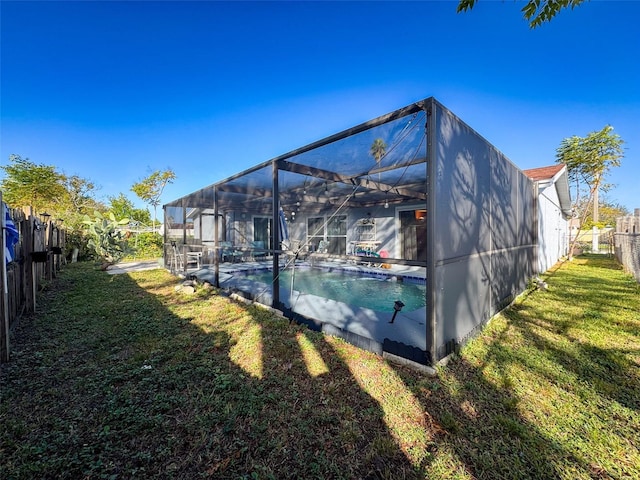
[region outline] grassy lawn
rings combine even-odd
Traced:
[[[22,319],[13,335],[13,361],[1,367],[0,430],[0,479],[71,478],[375,479],[524,478],[640,478],[640,288],[608,257],[584,256],[562,266],[547,276],[548,290],[532,292],[495,319],[454,361],[438,369],[438,377],[429,377],[389,363],[340,340],[309,331],[258,308],[241,305],[202,287],[190,296],[175,290],[178,281],[162,269],[112,277],[88,264],[70,264],[41,296],[37,315]]]

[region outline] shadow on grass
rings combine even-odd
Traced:
[[[424,409],[432,414],[444,429],[438,440],[437,449],[450,451],[465,468],[473,478],[521,478],[536,479],[559,478],[563,476],[557,465],[562,462],[580,464],[579,460],[566,451],[564,447],[550,438],[529,419],[523,417],[520,411],[520,399],[512,393],[513,384],[505,378],[487,379],[481,366],[471,364],[463,358],[457,358],[440,373],[440,378],[416,383],[411,374],[400,372],[408,386],[418,394]]]
[[[439,379],[417,382],[412,374],[400,371],[407,386],[416,393],[426,411],[430,412],[444,430],[437,443],[437,449],[450,451],[475,478],[518,478],[537,479],[560,478],[633,478],[633,472],[639,472],[631,459],[599,451],[590,456],[586,454],[595,435],[609,436],[608,426],[624,439],[616,445],[618,449],[631,444],[636,435],[632,420],[625,425],[618,415],[627,415],[615,408],[609,409],[590,405],[585,412],[575,412],[582,407],[579,397],[572,406],[568,401],[568,411],[551,412],[556,406],[552,403],[564,401],[545,389],[525,391],[517,378],[520,365],[534,374],[548,375],[549,383],[562,382],[523,357],[519,357],[510,349],[499,346],[502,339],[498,336],[490,349],[485,363],[476,364],[463,357],[456,359],[440,372]],[[581,396],[585,392],[572,392],[573,386],[568,384],[569,395]],[[553,420],[544,419],[544,409],[548,409]],[[598,416],[612,416],[611,424]],[[574,436],[584,436],[579,439],[563,440]],[[606,441],[597,447],[609,446]],[[626,396],[620,400],[632,400]]]
[[[481,353],[465,354],[432,378],[387,363],[340,340],[309,331],[257,308],[240,305],[204,289],[188,296],[173,290],[178,281],[162,271],[129,276],[111,276],[79,266],[68,267],[40,304],[40,315],[22,320],[15,333],[16,353],[11,363],[3,366],[0,408],[0,478],[330,478],[562,478],[621,477],[634,469],[615,453],[598,462],[585,453],[589,435],[621,426],[621,422],[607,424],[590,410],[583,415],[554,410],[555,389],[576,400],[569,408],[599,409],[599,416],[627,415],[626,411],[611,409],[600,397],[628,406],[638,399],[636,384],[618,393],[608,387],[620,381],[629,364],[620,361],[624,351],[598,351],[602,347],[586,343],[566,349],[541,334],[537,324],[517,308],[504,328],[489,328],[478,341]],[[533,319],[557,336],[556,319],[537,316]],[[621,435],[634,439],[633,419]],[[573,437],[584,433],[587,440],[578,445]],[[608,376],[611,381],[602,385],[595,381]],[[579,430],[592,422],[591,430]],[[529,378],[543,379],[536,385]]]
[[[350,370],[321,335],[310,335],[306,330],[258,309],[241,306],[207,291],[188,296],[175,292],[166,272],[111,276],[81,265],[67,267],[54,287],[41,299],[38,315],[23,319],[14,333],[15,352],[11,363],[2,367],[2,399],[0,403],[0,451],[2,457],[1,478],[419,478],[418,472],[391,436],[380,405],[356,382]]]
[[[618,264],[610,258],[597,255],[591,255],[580,260],[586,268],[570,272],[566,269],[560,272],[551,291],[538,293],[535,301],[528,299],[506,313],[512,324],[524,336],[558,368],[553,371],[544,372],[550,381],[561,382],[575,379],[610,400],[640,412],[640,374],[638,370],[640,326],[640,302],[633,300],[632,281],[624,275],[600,276],[598,270],[602,268],[621,271]],[[558,316],[558,311],[543,308],[548,299],[565,309],[564,315]],[[532,365],[531,359],[522,357],[523,364]]]
[[[456,359],[440,372],[439,381],[418,382],[409,374],[403,376],[407,385],[420,396],[424,409],[432,413],[445,429],[440,445],[453,451],[477,478],[635,478],[639,473],[640,455],[634,445],[639,424],[640,380],[638,373],[640,353],[638,337],[631,340],[635,346],[602,346],[615,341],[625,343],[615,335],[630,333],[623,322],[618,331],[606,329],[607,317],[573,319],[555,309],[547,313],[539,307],[545,304],[544,297],[554,295],[569,302],[575,285],[583,285],[593,271],[572,272],[573,282],[562,281],[562,288],[554,284],[553,291],[537,293],[502,313],[506,320],[490,326]],[[599,309],[616,308],[616,295],[596,295],[595,303]],[[600,279],[597,286],[605,291],[627,280],[617,278],[611,281]],[[601,330],[591,331],[594,321],[602,321]],[[580,310],[594,308],[580,301]],[[629,299],[630,289],[620,287]]]
[[[598,268],[616,270],[621,272],[622,268],[618,263],[612,261],[615,255],[611,254],[603,254],[585,253],[579,256],[574,257],[574,261],[588,262],[592,268]]]
[[[553,370],[541,371],[551,382],[578,382],[588,386],[599,394],[622,405],[640,412],[640,375],[638,371],[638,364],[631,359],[640,356],[640,348],[630,348],[602,347],[588,343],[569,334],[566,325],[558,331],[566,338],[567,342],[560,343],[549,339],[538,332],[537,322],[521,321],[518,325],[523,335],[527,335],[537,349],[541,352],[558,367]],[[535,363],[529,358],[521,355],[520,360],[525,364],[535,369]]]

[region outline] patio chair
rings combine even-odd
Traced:
[[[322,240],[320,241],[319,241],[317,253],[328,253],[328,249],[329,245],[328,241]]]
[[[193,252],[187,252],[186,254],[186,258],[187,268],[191,265],[195,265],[196,269],[200,269],[202,265],[202,260],[203,252],[191,251]]]
[[[240,259],[243,253],[234,249],[232,242],[227,241],[223,241],[218,243],[221,248],[220,253],[220,259],[224,262],[236,262],[239,257]]]
[[[308,251],[308,247],[298,240],[290,240],[286,245],[284,241],[282,244],[282,249],[285,255],[289,258],[293,258],[303,260],[307,259]]]
[[[252,241],[251,244],[251,253],[253,258],[256,259],[263,259],[267,257],[267,252],[263,251],[265,247],[264,245],[264,241]]]

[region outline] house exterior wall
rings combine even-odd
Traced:
[[[362,219],[369,219],[375,226],[375,239],[377,252],[385,250],[394,258],[401,258],[399,250],[400,244],[398,218],[398,209],[425,209],[425,204],[408,202],[400,206],[393,206],[386,208],[381,206],[356,209],[346,209],[337,213],[339,215],[346,215],[347,227],[346,243],[359,241],[358,235],[357,222]],[[294,221],[288,224],[290,240],[297,245],[304,245],[308,238],[307,225],[307,219],[315,215],[297,214]]]
[[[552,184],[540,189],[538,196],[538,273],[542,273],[546,271],[558,262],[563,256],[567,255],[569,244],[569,228],[568,221],[564,219],[563,215],[559,206],[559,199],[555,186]]]

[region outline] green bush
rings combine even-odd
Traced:
[[[132,251],[134,256],[138,258],[155,258],[162,257],[163,253],[163,237],[159,233],[153,232],[143,232],[145,233],[134,234],[127,239],[128,247]]]
[[[583,252],[584,253],[590,253],[592,250],[592,242],[577,242],[576,247],[581,249]]]
[[[92,259],[94,255],[92,251],[88,246],[88,238],[85,233],[80,230],[66,230],[66,236],[65,255],[69,262],[72,258],[74,248],[79,250],[77,260],[82,261]]]

